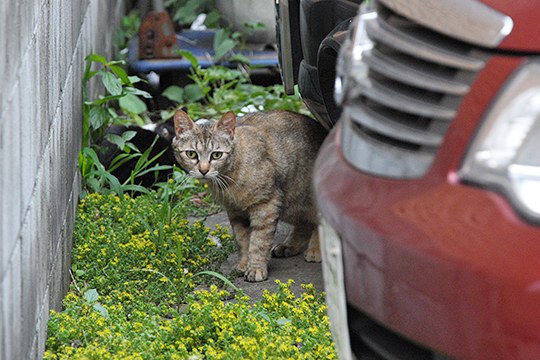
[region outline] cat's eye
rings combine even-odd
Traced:
[[[212,152],[211,155],[211,159],[214,160],[218,160],[223,156],[223,152]]]
[[[187,150],[186,149],[185,154],[189,159],[197,159],[198,155],[196,151],[191,150]]]

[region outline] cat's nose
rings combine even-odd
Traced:
[[[199,172],[204,176],[205,175],[209,172],[210,168],[210,164],[207,162],[200,162],[198,168]]]

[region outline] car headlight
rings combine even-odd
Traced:
[[[518,212],[530,220],[540,221],[540,66],[540,62],[531,62],[522,66],[511,79],[498,98],[488,113],[465,158],[460,174],[463,180],[477,184],[497,188],[507,196]]]

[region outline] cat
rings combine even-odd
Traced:
[[[312,191],[312,169],[318,150],[326,135],[326,130],[313,119],[297,113],[281,110],[247,114],[237,120],[234,112],[226,112],[218,122],[202,121],[193,122],[186,112],[179,110],[174,114],[175,136],[172,145],[177,162],[189,175],[207,184],[214,197],[225,208],[240,250],[240,260],[235,269],[244,273],[244,279],[252,283],[268,279],[268,262],[271,254],[277,257],[291,256],[301,253],[305,248],[304,257],[307,262],[320,262],[321,257],[317,229],[318,218]],[[282,220],[293,225],[294,229],[284,242],[271,248],[278,220]]]

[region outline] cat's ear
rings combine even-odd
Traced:
[[[178,135],[186,131],[190,130],[194,127],[194,123],[191,119],[187,113],[182,110],[177,110],[174,115],[174,126],[176,135]]]
[[[236,123],[236,116],[233,111],[228,111],[230,112],[225,113],[222,117],[215,125],[215,129],[223,131],[225,131],[228,135],[233,136],[235,131]]]

